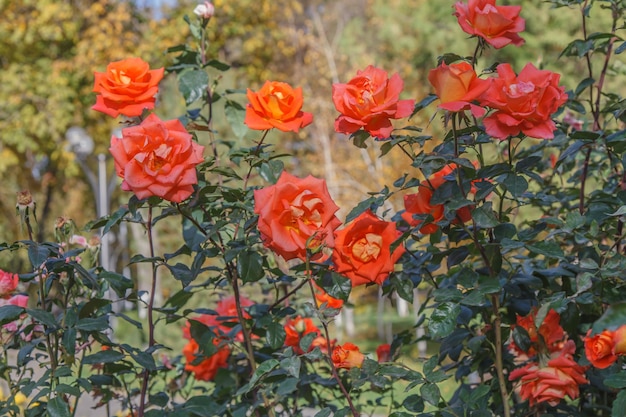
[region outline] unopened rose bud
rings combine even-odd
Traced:
[[[207,1],[204,2],[204,3],[197,5],[193,12],[195,14],[201,18],[205,20],[209,20],[214,14],[214,10],[215,12],[214,6],[211,2]]]

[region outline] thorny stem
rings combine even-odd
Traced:
[[[302,287],[307,284],[307,280],[304,280],[294,288],[287,293],[283,296],[277,299],[269,308],[270,311],[287,299],[297,292]]]
[[[154,330],[154,321],[153,312],[157,280],[157,266],[154,261],[152,264],[152,280],[148,305],[147,306],[148,330],[148,349],[150,352],[155,343]],[[140,405],[138,411],[138,417],[143,417],[144,415],[146,397],[148,389],[150,373],[149,369],[145,369],[143,375],[140,397]],[[148,218],[146,224],[151,258],[155,257],[154,249],[153,226],[153,209],[152,205],[149,205],[148,210]]]
[[[336,368],[332,360],[332,343],[329,335],[328,326],[326,322],[323,318],[319,307],[316,301],[314,301],[314,304],[324,330],[324,336],[326,340],[327,350],[327,358],[331,368],[331,372],[333,377],[337,382],[340,389],[347,401],[350,409],[354,417],[360,417],[360,414],[355,407],[351,397],[340,378]],[[309,276],[307,280],[313,299],[315,300],[315,291],[312,280],[308,257],[307,256],[306,265],[307,272]]]
[[[452,122],[452,129],[454,141],[454,157],[458,159],[459,153],[459,148],[457,131],[456,120],[456,113],[453,113],[451,118]]]
[[[492,295],[492,301],[495,318],[494,319],[495,349],[496,358],[495,359],[495,363],[499,386],[504,410],[504,417],[510,417],[511,413],[508,398],[508,393],[506,383],[506,379],[503,370],[502,334],[501,328],[502,324],[500,312],[499,293]]]

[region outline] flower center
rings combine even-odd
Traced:
[[[352,248],[352,253],[354,257],[365,263],[369,262],[373,260],[377,259],[380,254],[383,240],[382,236],[372,233],[367,233],[364,237],[355,242]]]
[[[155,171],[157,171],[164,165],[168,162],[168,158],[171,152],[172,148],[164,144],[162,144],[152,152],[150,159],[150,168]]]
[[[517,97],[528,94],[534,91],[536,86],[531,82],[525,82],[521,81],[516,84],[512,84],[508,87],[509,95],[513,97]]]

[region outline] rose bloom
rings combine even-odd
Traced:
[[[521,10],[521,6],[495,6],[496,0],[468,0],[468,3],[458,2],[455,5],[455,14],[463,31],[471,35],[478,36],[497,49],[501,48],[509,44],[513,44],[517,46],[524,44],[524,39],[517,34],[525,30],[525,20],[519,16]]]
[[[613,364],[617,359],[617,355],[613,351],[614,341],[613,337],[615,333],[609,330],[605,330],[601,333],[591,336],[591,328],[587,333],[584,339],[584,344],[586,357],[594,367],[601,369],[607,368]]]
[[[560,325],[560,315],[554,309],[550,309],[547,314],[538,330],[535,324],[536,310],[531,311],[527,316],[521,316],[517,315],[516,321],[516,325],[524,328],[528,334],[530,339],[531,345],[528,351],[524,351],[516,345],[512,339],[509,345],[509,349],[517,355],[522,355],[533,356],[537,354],[539,346],[545,346],[550,353],[561,350],[563,345],[563,341],[566,335],[563,329]],[[513,324],[512,329],[516,326]],[[539,339],[541,336],[541,342]]]
[[[249,89],[246,91],[249,102],[246,108],[246,113],[244,122],[250,129],[259,130],[265,130],[275,128],[285,132],[290,131],[297,132],[302,128],[312,123],[313,118],[312,114],[301,111],[303,103],[302,91],[301,87],[294,89],[287,83],[266,81],[262,87],[257,93]]]
[[[335,248],[332,257],[336,272],[345,276],[351,280],[353,286],[374,283],[381,285],[393,270],[394,266],[405,250],[402,245],[397,246],[393,253],[390,250],[390,245],[399,238],[400,233],[396,228],[395,223],[381,220],[368,209],[342,229],[335,232]]]
[[[449,164],[429,178],[427,181],[424,181],[419,184],[417,193],[405,195],[404,198],[405,211],[401,217],[412,227],[417,227],[421,226],[419,230],[422,234],[431,234],[439,230],[439,226],[436,224],[444,219],[444,204],[431,204],[432,197],[436,189],[443,185],[447,181],[445,177],[453,172],[456,168],[454,164]],[[465,223],[471,219],[471,210],[469,206],[465,206],[456,211],[456,217],[451,223]],[[433,218],[432,222],[423,225],[423,220],[414,217],[415,214],[420,215],[426,215],[430,214]]]
[[[140,199],[157,196],[169,201],[179,203],[189,197],[194,192],[193,185],[197,184],[196,166],[203,161],[202,154],[204,147],[195,142],[179,120],[162,121],[155,114],[150,114],[140,125],[129,127],[122,130],[122,139],[112,135],[110,151],[114,159],[117,175],[123,179],[121,188],[126,191],[132,191]]]
[[[313,322],[312,318],[302,318],[301,316],[297,316],[296,318],[288,320],[285,325],[284,328],[286,335],[284,346],[290,346],[298,354],[302,354],[304,353],[300,346],[301,339],[307,334],[314,333],[316,336],[310,346],[309,351],[313,350],[315,347],[319,347],[323,351],[327,351],[327,343],[325,338],[321,335],[321,331],[319,329]]]
[[[239,323],[236,305],[236,300],[234,296],[230,296],[225,298],[218,302],[215,310],[218,314],[217,321],[219,330],[225,335],[229,335],[235,324]],[[249,307],[255,303],[245,297],[241,296],[240,299],[240,304],[242,308]],[[240,342],[244,341],[243,333],[240,329],[233,337],[236,340]],[[250,315],[245,311],[243,313],[244,319],[249,319]]]
[[[269,248],[286,260],[298,258],[306,261],[307,249],[317,250],[322,245],[329,248],[334,246],[333,232],[342,222],[334,215],[339,208],[331,198],[324,180],[315,178],[311,176],[301,179],[283,171],[276,184],[254,191],[254,212],[259,215],[258,228],[265,246]],[[325,258],[324,252],[318,252],[313,258]]]
[[[392,361],[391,354],[391,346],[388,344],[382,344],[377,347],[376,351],[377,357],[379,363],[388,362]]]
[[[194,8],[193,13],[195,14],[199,17],[207,20],[211,18],[214,14],[215,11],[214,6],[211,2],[207,1],[203,2],[205,3],[199,4]]]
[[[363,127],[371,136],[381,139],[389,138],[393,129],[390,119],[400,119],[410,115],[414,106],[414,100],[398,100],[403,87],[403,81],[397,73],[389,79],[388,72],[370,65],[364,71],[357,71],[357,75],[346,84],[333,83],[332,96],[335,107],[341,114],[335,121],[335,130],[340,133],[351,134]]]
[[[336,368],[343,368],[348,369],[356,367],[360,368],[362,366],[365,356],[362,354],[357,346],[351,343],[344,343],[346,344],[335,346],[333,350],[331,358],[333,363]]]
[[[555,124],[550,117],[569,99],[563,87],[558,86],[560,75],[547,70],[538,70],[533,64],[529,63],[523,69],[517,77],[509,64],[500,64],[497,68],[498,77],[489,79],[492,85],[481,98],[481,104],[496,110],[483,120],[484,125],[487,133],[496,138],[503,139],[523,133],[528,136],[536,138],[549,139],[554,137]]]
[[[314,285],[316,289],[315,296],[318,307],[320,307],[326,303],[326,307],[334,309],[340,309],[343,307],[344,301],[340,299],[335,298],[331,296],[323,289],[316,285]]]
[[[230,355],[230,349],[226,346],[220,347],[216,353],[208,357],[204,357],[199,354],[199,346],[195,340],[191,339],[183,348],[182,352],[186,359],[186,363],[184,369],[194,374],[194,379],[205,381],[209,381],[213,379],[220,368],[226,368],[228,365],[228,359]],[[213,343],[216,345],[220,344],[218,339],[213,339]],[[200,359],[198,358],[202,358],[199,363],[195,363]]]
[[[139,58],[129,58],[123,60],[110,63],[104,73],[95,72],[94,86],[93,91],[99,94],[96,99],[96,104],[91,108],[116,118],[120,114],[130,117],[139,116],[146,110],[154,109],[155,97],[158,91],[158,85],[164,75],[164,68],[150,70],[149,64]]]
[[[19,282],[18,274],[7,272],[0,269],[0,297],[4,298],[8,298],[16,289]]]
[[[485,109],[472,103],[476,100],[488,89],[490,85],[489,81],[478,78],[471,64],[465,61],[460,61],[448,65],[444,62],[439,66],[429,72],[428,79],[440,100],[439,108],[454,112],[470,110],[473,116],[480,117],[485,114]]]
[[[585,368],[577,364],[572,358],[575,351],[575,342],[569,339],[564,345],[562,350],[552,353],[546,365],[533,362],[521,368],[515,369],[509,376],[510,381],[519,380],[518,387],[520,396],[524,400],[528,400],[531,407],[544,402],[555,407],[566,395],[573,399],[577,398],[579,394],[579,385],[589,382],[584,376]]]
[[[215,376],[219,368],[224,368],[228,366],[227,361],[231,352],[228,346],[221,346],[216,353],[208,357],[203,357],[199,351],[199,346],[197,342],[191,335],[189,321],[182,330],[184,338],[190,340],[183,348],[182,352],[186,359],[185,370],[193,373],[195,379],[206,381],[212,380]],[[203,314],[191,319],[202,323],[211,329],[207,331],[216,332],[220,325],[214,315]],[[221,340],[217,335],[212,340],[215,346],[219,346]],[[195,363],[199,358],[203,358],[199,363]]]

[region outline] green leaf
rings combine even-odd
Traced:
[[[519,198],[525,193],[528,188],[528,183],[526,179],[521,175],[509,174],[502,183],[506,188],[514,197]]]
[[[624,415],[624,410],[626,410],[626,390],[621,390],[617,395],[617,396],[613,403],[612,412],[611,416],[614,417],[623,417]]]
[[[111,350],[103,350],[87,356],[83,360],[83,364],[91,365],[96,364],[109,363],[116,362],[123,359],[125,355],[120,352]]]
[[[29,259],[33,268],[37,269],[50,257],[51,253],[49,248],[36,243],[32,243],[28,248],[28,253]]]
[[[604,379],[604,385],[611,388],[622,389],[626,388],[626,371],[620,371],[619,373],[610,375]]]
[[[267,374],[273,370],[280,365],[279,361],[275,359],[269,359],[259,365],[249,382],[240,388],[235,395],[240,395],[245,394],[249,392],[256,387],[261,379]]]
[[[563,251],[559,245],[555,242],[540,241],[533,244],[527,244],[525,245],[528,250],[536,254],[543,255],[549,258],[565,259]]]
[[[124,216],[129,213],[128,206],[124,206],[118,210],[114,213],[109,216],[107,221],[103,229],[102,234],[106,234],[112,227],[120,223]]]
[[[423,412],[425,407],[424,400],[419,396],[414,394],[406,397],[402,404],[407,410],[412,412],[419,413]]]
[[[59,326],[54,316],[50,313],[46,311],[37,309],[26,309],[26,312],[34,319],[40,323],[46,326],[50,329],[58,329]]]
[[[109,327],[108,318],[105,316],[101,316],[96,318],[84,318],[79,320],[76,325],[76,328],[83,331],[97,331],[99,332],[107,330]]]
[[[605,312],[594,324],[592,328],[592,334],[596,334],[600,333],[605,330],[609,330],[613,331],[615,330],[626,322],[626,303],[623,302],[610,305]]]
[[[271,322],[268,326],[266,330],[266,335],[268,343],[273,349],[278,349],[283,346],[286,337],[286,333],[284,329],[283,325],[275,322]]]
[[[477,227],[484,228],[491,228],[496,227],[499,223],[497,219],[490,206],[488,207],[483,206],[475,208],[472,212],[472,217],[475,222]]]
[[[428,328],[430,333],[433,338],[442,338],[450,334],[456,326],[457,317],[460,312],[459,304],[446,302],[438,305],[433,312],[428,323]]]
[[[352,286],[351,281],[347,278],[341,275],[334,272],[330,272],[323,275],[321,279],[315,282],[316,284],[326,291],[331,297],[347,301],[348,298],[351,292]]]
[[[215,59],[212,59],[206,63],[205,66],[209,66],[219,70],[220,71],[226,71],[230,69],[230,65],[227,64],[222,62]]]
[[[127,290],[132,289],[134,285],[132,280],[120,274],[114,272],[108,271],[104,271],[100,273],[99,277],[105,280],[113,290],[114,290],[118,297],[122,298],[125,297]]]
[[[332,415],[332,411],[330,408],[326,407],[325,408],[316,413],[314,417],[328,417]]]
[[[234,134],[241,140],[246,134],[248,130],[247,126],[244,124],[245,114],[245,108],[238,103],[227,99],[225,106],[225,114],[226,118],[229,123]]]
[[[208,74],[202,70],[192,70],[190,71],[186,71],[179,75],[178,83],[179,90],[183,96],[187,105],[188,105],[202,98],[208,86],[209,80]]]
[[[21,314],[24,313],[25,309],[21,307],[14,305],[6,305],[0,307],[0,326],[18,319]]]
[[[288,374],[298,379],[300,375],[301,363],[301,359],[297,356],[292,356],[282,360],[280,363],[281,368],[285,370]]]
[[[70,417],[71,415],[68,404],[60,397],[56,397],[49,400],[47,404],[47,412],[50,417]]]
[[[432,405],[437,406],[439,402],[440,396],[440,391],[437,385],[432,383],[425,383],[420,389],[420,393],[423,399]]]
[[[261,279],[265,276],[265,272],[263,268],[263,257],[256,251],[245,250],[240,252],[238,256],[237,269],[238,274],[244,283],[255,282]]]

